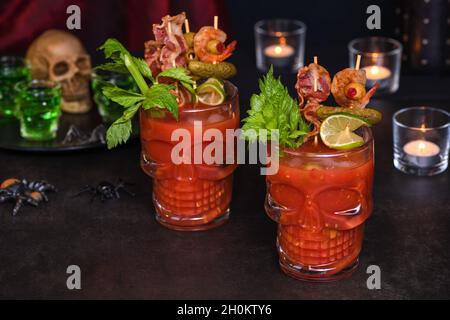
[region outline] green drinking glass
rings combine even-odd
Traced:
[[[20,127],[21,135],[24,139],[38,141],[43,141],[52,140],[56,138],[61,110],[61,85],[53,81],[37,80],[32,81],[26,81],[18,83],[15,88],[16,92],[16,115],[20,122]]]
[[[18,82],[31,80],[30,64],[27,60],[21,57],[7,56],[2,56],[0,59],[0,118],[10,118],[14,117],[16,108],[15,103],[15,94],[14,87]]]
[[[106,84],[111,84],[116,86],[125,90],[133,90],[137,92],[137,88],[132,78],[128,75],[106,71],[100,70],[95,70],[92,75],[92,88],[93,92],[94,100],[98,107],[99,112],[102,117],[103,121],[107,124],[111,124],[122,116],[125,109],[124,107],[110,100],[102,94],[102,87]]]

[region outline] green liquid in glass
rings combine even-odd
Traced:
[[[0,60],[0,117],[9,118],[14,117],[16,108],[15,101],[15,92],[14,87],[18,82],[27,81],[31,80],[31,75],[30,70],[28,66],[24,60],[20,58],[10,57],[2,57]]]
[[[130,76],[102,71],[98,71],[93,75],[92,85],[94,100],[98,107],[99,112],[102,117],[103,121],[107,124],[111,124],[122,116],[125,109],[124,107],[110,100],[103,95],[102,91],[103,83],[107,82],[125,90],[131,90],[137,92],[137,88],[133,80]]]
[[[21,135],[24,139],[41,141],[50,140],[55,139],[58,129],[58,123],[61,113],[60,109],[61,99],[61,92],[59,87],[52,88],[37,84],[21,88],[17,88],[19,92],[16,99],[18,108],[17,112],[17,116],[20,121],[21,127]]]

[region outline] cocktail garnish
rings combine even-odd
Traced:
[[[353,116],[357,117],[366,122],[370,125],[374,125],[378,123],[382,120],[382,114],[378,110],[367,108],[361,109],[334,107],[323,106],[318,109],[317,114],[320,120],[324,120],[328,117],[332,115],[339,114],[353,115]]]
[[[188,67],[189,70],[194,76],[202,78],[207,78],[212,77],[222,79],[228,79],[236,75],[237,71],[235,66],[228,62],[218,62],[215,64],[210,63],[206,63],[199,61],[193,61],[195,60],[189,62]]]
[[[177,98],[173,93],[177,86],[170,83],[165,83],[168,77],[172,82],[177,81],[182,85],[190,92],[194,92],[193,86],[194,82],[188,74],[187,70],[183,68],[172,68],[160,73],[157,77],[153,77],[152,72],[144,60],[132,56],[118,40],[114,39],[108,39],[100,49],[104,51],[106,58],[112,59],[112,63],[109,63],[96,68],[100,69],[115,72],[130,74],[140,89],[140,93],[124,90],[109,83],[103,83],[102,92],[108,98],[126,108],[122,117],[113,123],[107,132],[107,140],[108,148],[111,149],[122,143],[125,143],[130,137],[132,130],[132,119],[142,106],[143,110],[155,109],[166,109],[178,120],[178,107]],[[150,87],[145,79],[147,79],[151,82]]]
[[[269,131],[273,129],[278,129],[279,140],[280,146],[291,148],[298,148],[303,142],[305,137],[310,131],[309,126],[302,117],[297,102],[290,96],[286,87],[281,83],[280,79],[275,79],[273,75],[273,69],[271,68],[267,75],[260,81],[260,94],[251,96],[251,110],[248,111],[249,117],[243,120],[245,122],[242,137],[251,142],[260,141],[265,142],[265,137],[261,135],[260,129],[265,129],[269,130],[268,135],[269,140],[273,139]]]
[[[337,115],[333,115],[325,119],[322,124],[320,130],[320,135],[323,142],[329,148],[340,150],[344,150],[359,147],[364,144],[364,139],[353,132],[367,124],[366,122],[357,117],[350,115],[339,114]]]
[[[198,98],[200,102],[204,104],[213,106],[218,105],[224,102],[226,98],[226,94],[223,82],[219,80],[214,78],[210,78],[196,89],[196,93]]]

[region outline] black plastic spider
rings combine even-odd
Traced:
[[[102,202],[109,200],[116,199],[120,199],[120,190],[133,197],[136,195],[125,188],[126,185],[131,185],[126,183],[119,179],[117,186],[110,182],[106,181],[101,182],[95,187],[88,185],[73,197],[76,197],[84,193],[89,193],[92,195],[91,202],[96,198],[99,197]]]
[[[3,182],[0,187],[0,203],[4,203],[8,201],[16,203],[13,210],[13,216],[16,216],[23,205],[26,204],[36,207],[43,201],[48,202],[47,192],[58,192],[54,185],[48,183],[45,181],[32,181],[13,179],[8,179]]]

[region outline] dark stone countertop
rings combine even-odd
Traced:
[[[103,150],[63,154],[31,154],[0,151],[0,180],[10,177],[25,177],[29,179],[46,179],[58,186],[59,193],[51,196],[50,203],[37,209],[27,207],[15,219],[11,215],[12,205],[0,205],[0,298],[70,298],[219,299],[365,299],[450,298],[450,227],[449,172],[430,178],[408,176],[395,170],[392,163],[392,138],[391,119],[393,111],[407,106],[427,104],[450,109],[450,80],[428,77],[404,77],[398,94],[382,100],[375,100],[372,105],[383,111],[385,118],[381,125],[375,127],[376,145],[376,165],[374,195],[374,212],[367,224],[364,244],[359,270],[349,279],[337,283],[317,284],[299,282],[282,274],[279,268],[275,246],[276,226],[264,213],[265,182],[256,166],[240,166],[235,175],[235,185],[231,219],[228,223],[217,229],[200,233],[182,233],[166,230],[155,221],[151,197],[151,181],[141,171],[139,165],[139,145],[137,141],[111,152]],[[138,197],[102,204],[98,201],[91,204],[88,197],[72,198],[73,194],[85,184],[98,182],[105,179],[114,180],[120,177],[136,184],[133,188]],[[240,67],[241,73],[235,81],[241,92],[241,109],[246,110],[251,92],[256,92],[258,75],[250,61],[243,58]],[[70,265],[79,265],[82,270],[82,291],[69,291],[66,287],[66,268]],[[382,272],[382,290],[370,291],[366,286],[368,265],[379,265]],[[286,83],[292,86],[294,75]]]

